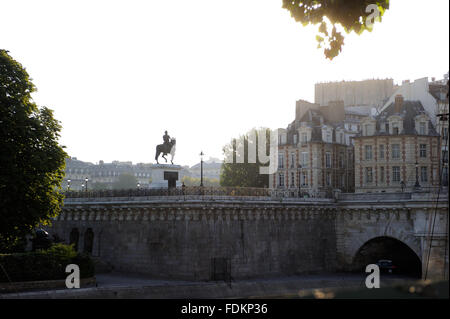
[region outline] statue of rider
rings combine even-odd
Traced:
[[[171,148],[170,141],[170,137],[167,133],[167,131],[165,131],[165,135],[163,137],[164,143],[164,147],[167,151],[167,153],[169,153]]]

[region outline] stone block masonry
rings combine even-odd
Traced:
[[[334,213],[331,208],[315,208],[309,203],[302,207],[292,204],[270,203],[264,202],[256,203],[234,202],[195,203],[187,201],[175,203],[129,203],[119,202],[113,203],[87,202],[83,204],[66,204],[61,215],[56,218],[48,230],[69,242],[74,241],[70,234],[75,230],[79,233],[78,244],[79,250],[84,250],[84,245],[92,247],[92,255],[103,262],[111,265],[118,271],[149,274],[157,278],[197,280],[227,279],[238,279],[265,276],[290,275],[316,272],[333,271],[336,251],[334,229]],[[94,233],[93,243],[89,245],[83,235],[89,227]]]
[[[364,194],[342,194],[336,201],[331,199],[284,199],[274,200],[269,197],[242,198],[230,196],[195,196],[137,197],[85,198],[66,198],[62,213],[53,220],[52,226],[47,228],[50,234],[55,234],[69,243],[75,243],[79,251],[88,251],[104,266],[111,267],[117,271],[145,274],[155,278],[189,280],[226,280],[332,272],[353,269],[357,256],[361,257],[362,248],[376,253],[373,243],[389,243],[393,239],[404,244],[410,254],[416,256],[418,267],[431,278],[441,278],[449,275],[444,270],[448,265],[448,194],[442,195],[438,203],[434,194],[406,193],[368,193]]]

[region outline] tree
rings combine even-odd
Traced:
[[[293,18],[305,26],[309,24],[319,25],[318,31],[320,35],[316,36],[320,48],[324,47],[324,55],[331,60],[341,52],[344,41],[344,37],[341,33],[337,31],[336,26],[339,25],[343,27],[344,31],[348,34],[353,31],[359,35],[365,30],[372,31],[375,20],[381,21],[381,18],[389,7],[389,0],[283,0],[283,8],[289,10]]]
[[[130,189],[137,188],[137,181],[136,177],[132,174],[127,173],[123,173],[119,176],[118,180],[113,183],[113,189]]]
[[[100,182],[93,182],[91,185],[91,189],[94,190],[104,190],[108,189],[108,183]]]
[[[44,225],[49,223],[50,219],[60,212],[63,200],[63,196],[60,191],[64,173],[66,153],[58,143],[61,127],[58,121],[54,119],[52,110],[46,107],[38,107],[32,100],[31,93],[36,90],[26,70],[4,50],[0,50],[0,199],[0,251],[10,251],[18,241],[40,224]]]
[[[255,128],[238,138],[233,140],[222,148],[225,155],[229,154],[233,154],[233,163],[228,163],[224,162],[221,167],[220,184],[221,186],[232,187],[269,187],[269,179],[267,174],[260,174],[260,166],[269,166],[266,163],[262,164],[260,162],[258,152],[256,152],[256,164],[248,160],[248,155],[249,145],[253,146],[254,143],[258,151],[259,143],[258,137],[262,134],[266,134],[266,141],[270,141],[269,136],[270,129],[266,128],[255,129]],[[266,154],[269,155],[270,143],[266,143]],[[242,146],[245,152],[236,151]]]
[[[184,176],[181,180],[185,185],[186,186],[200,186],[201,179],[199,178],[187,176]],[[216,187],[220,186],[219,180],[214,178],[210,178],[204,177],[203,180],[203,185],[206,187]]]

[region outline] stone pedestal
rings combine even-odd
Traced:
[[[181,187],[181,179],[180,172],[182,168],[180,165],[160,164],[156,164],[152,166],[152,183],[148,186],[151,188],[168,188],[169,186],[174,187]]]

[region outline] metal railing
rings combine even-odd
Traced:
[[[211,187],[189,186],[184,187],[170,188],[156,188],[134,189],[110,190],[73,191],[68,191],[64,192],[65,198],[87,198],[110,197],[130,197],[145,196],[149,197],[154,196],[187,196],[191,195],[220,196],[248,196],[269,197],[273,195],[273,190],[266,188],[233,187]]]
[[[302,199],[306,200],[316,198],[334,198],[333,192],[316,192],[310,193],[305,190],[296,188],[263,188],[241,187],[212,187],[190,186],[185,187],[169,188],[151,188],[133,189],[111,190],[70,191],[64,191],[65,198],[97,198],[120,197],[153,197],[176,196],[215,196],[220,197],[224,196],[229,197],[265,197],[274,199],[289,198]]]

